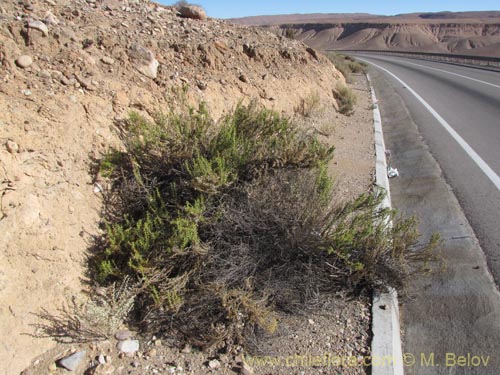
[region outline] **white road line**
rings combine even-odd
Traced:
[[[411,87],[398,77],[387,69],[359,57],[358,59],[370,64],[382,70],[391,76],[407,88],[424,106],[448,132],[486,175],[492,182],[499,191],[500,189],[500,178],[478,154],[474,150],[435,110],[416,92]]]
[[[440,69],[414,63],[406,61],[404,61],[404,63],[420,67],[437,71],[445,73],[463,78],[467,79],[487,85],[500,89],[500,85],[496,85],[488,82],[473,78],[459,74]]]

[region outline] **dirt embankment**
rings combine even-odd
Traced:
[[[130,110],[150,113],[183,100],[193,103],[205,101],[214,117],[219,117],[239,102],[254,99],[271,108],[289,113],[307,96],[318,92],[324,105],[332,107],[334,103],[332,90],[343,77],[328,60],[299,42],[251,28],[231,25],[216,19],[197,20],[179,17],[173,9],[146,1],[90,0],[5,0],[0,5],[0,161],[1,199],[0,234],[0,373],[15,374],[27,366],[30,360],[53,345],[49,339],[33,339],[38,333],[33,325],[38,320],[34,314],[44,309],[53,312],[84,289],[85,254],[91,237],[99,231],[97,226],[101,205],[100,184],[92,179],[91,160],[110,147],[120,145],[115,121],[126,117]]]

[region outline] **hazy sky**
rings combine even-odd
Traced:
[[[339,1],[335,0],[235,0],[231,1],[217,0],[194,0],[189,2],[198,4],[204,7],[209,16],[220,18],[240,17],[254,15],[305,13],[368,13],[384,15],[392,15],[401,13],[447,11],[499,10],[500,10],[500,0],[417,0],[343,0]],[[163,4],[170,5],[175,1],[159,0]]]

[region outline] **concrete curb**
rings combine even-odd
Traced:
[[[386,293],[375,293],[373,298],[372,315],[372,332],[373,336],[371,348],[372,366],[371,375],[404,375],[402,350],[400,332],[399,312],[397,292],[393,289]],[[376,186],[386,191],[386,196],[384,200],[381,204],[383,208],[391,208],[390,186],[387,174],[387,167],[386,152],[383,134],[381,117],[376,96],[369,75],[366,74],[370,89],[374,107],[373,111],[376,158]]]

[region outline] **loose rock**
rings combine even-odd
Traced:
[[[212,359],[214,360],[210,360],[208,364],[208,367],[212,369],[216,369],[220,368],[221,364],[220,363],[217,359]]]
[[[254,371],[252,367],[245,363],[243,363],[242,367],[240,369],[240,373],[244,375],[254,375]]]
[[[28,27],[39,31],[45,36],[48,36],[48,28],[46,24],[41,21],[37,21],[32,20],[28,21]]]
[[[59,365],[65,368],[70,371],[75,371],[79,366],[86,354],[86,353],[85,349],[84,351],[79,351],[58,361]]]
[[[123,341],[127,340],[132,336],[132,332],[128,330],[120,330],[115,333],[115,338],[120,341]]]
[[[51,11],[47,11],[45,14],[44,21],[47,25],[57,25],[59,24],[59,20],[57,18]]]
[[[180,7],[178,11],[182,17],[201,20],[205,20],[207,18],[206,13],[203,8],[193,5],[187,5]]]
[[[121,352],[129,354],[133,354],[139,350],[139,341],[137,340],[124,340],[126,341],[122,341],[118,342],[117,347]]]
[[[19,145],[15,142],[11,140],[8,140],[6,143],[6,147],[8,152],[12,154],[15,153],[19,152]]]
[[[108,65],[113,65],[114,63],[114,59],[111,58],[107,56],[106,56],[101,59],[102,62]]]
[[[21,68],[26,68],[32,65],[33,61],[33,59],[28,55],[20,55],[15,61],[16,65],[20,67]]]
[[[148,77],[154,79],[157,77],[157,71],[159,66],[159,62],[155,58],[154,54],[149,50],[139,44],[135,44],[131,46],[128,52],[130,58],[136,69],[143,74]]]

